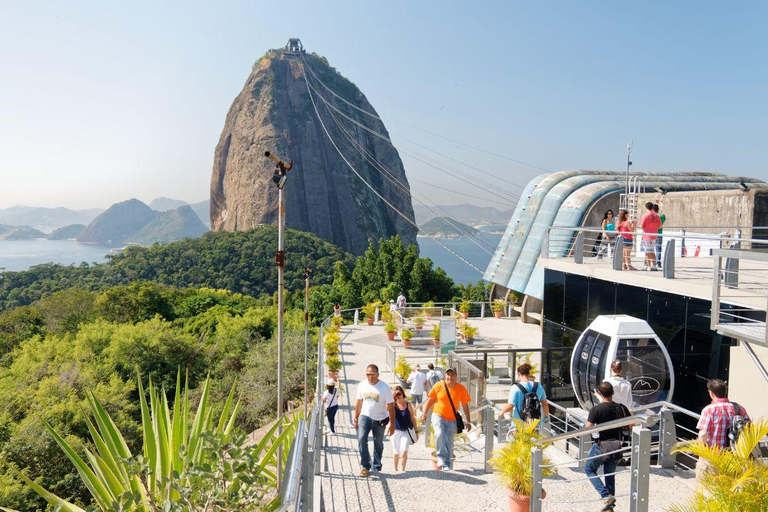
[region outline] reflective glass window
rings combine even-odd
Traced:
[[[643,405],[668,399],[671,385],[670,369],[667,364],[666,358],[662,349],[654,338],[621,338],[618,343],[616,359],[621,360],[625,378],[632,384],[634,402]]]
[[[587,308],[589,292],[589,287],[586,277],[570,274],[565,274],[565,294],[564,301],[563,322],[566,326],[579,331],[583,331],[587,326]]]
[[[564,274],[560,272],[547,269],[545,271],[544,297],[543,312],[543,318],[558,323],[562,323],[563,318],[564,285],[565,281]]]
[[[588,279],[589,293],[588,315],[587,322],[590,323],[598,316],[603,315],[613,315],[616,311],[616,284],[612,282],[606,281],[599,279]]]

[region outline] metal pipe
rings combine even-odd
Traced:
[[[279,203],[278,230],[278,251],[276,259],[278,270],[278,313],[277,334],[278,356],[278,365],[277,372],[278,376],[277,391],[277,418],[279,423],[278,430],[278,435],[282,434],[283,396],[283,311],[284,305],[283,301],[284,283],[284,235],[285,213],[284,191],[282,187],[278,187]],[[281,484],[282,458],[282,445],[278,445],[278,462],[277,466],[278,488]]]
[[[741,341],[744,347],[757,366],[764,379],[768,382],[768,373],[760,360],[757,356],[752,348],[749,343],[745,341]]]

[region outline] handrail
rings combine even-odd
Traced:
[[[765,244],[767,239],[758,239],[738,237],[725,236],[715,233],[690,233],[678,231],[674,231],[670,228],[664,227],[665,231],[659,236],[666,237],[682,237],[686,239],[693,239],[726,241],[751,242]],[[584,227],[552,226],[547,228],[547,231],[562,231],[592,233],[604,233],[607,231],[599,227],[592,228]],[[636,229],[634,232],[629,232],[633,235],[640,235],[645,233],[641,230]],[[689,228],[692,229],[710,229],[709,227],[703,226]],[[745,229],[753,229],[751,228],[742,228]],[[620,233],[616,230],[615,233]]]
[[[638,415],[633,415],[615,420],[561,434],[532,440],[533,443],[537,445],[565,440],[601,432],[602,431],[631,425],[640,424],[647,426],[656,422],[656,418],[653,415],[642,414]]]
[[[647,410],[655,408],[660,407],[673,410],[687,415],[692,417],[696,419],[700,419],[701,415],[672,403],[665,401],[660,401],[649,404],[643,406],[633,407],[633,412]],[[648,413],[651,414],[656,414],[654,413]]]
[[[301,481],[302,465],[304,455],[302,447],[302,442],[306,425],[304,419],[300,419],[297,428],[292,450],[292,456],[286,468],[286,473],[288,474],[288,478],[285,484],[285,493],[282,497],[281,502],[280,512],[284,512],[296,507],[296,502],[299,496],[299,489]]]

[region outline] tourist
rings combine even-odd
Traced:
[[[326,390],[323,395],[322,400],[325,407],[325,412],[328,419],[329,429],[332,434],[335,434],[335,418],[338,408],[338,403],[339,391],[336,387],[336,382],[330,378],[326,384]]]
[[[508,401],[500,412],[500,417],[509,412],[513,413],[511,417],[524,421],[531,419],[541,419],[542,423],[549,421],[550,417],[549,406],[545,391],[541,385],[540,387],[531,374],[532,366],[527,363],[523,363],[517,369],[517,376],[518,382],[512,385],[510,391]],[[515,428],[513,421],[510,427],[510,432],[514,432]]]
[[[452,467],[453,443],[458,430],[457,424],[458,408],[463,405],[464,414],[466,418],[464,425],[468,432],[471,427],[471,421],[469,407],[470,397],[465,387],[457,382],[455,369],[450,368],[446,370],[445,379],[432,387],[421,418],[422,423],[426,423],[426,414],[434,407],[431,424],[434,430],[437,460],[437,465],[440,470],[449,471]]]
[[[335,302],[333,312],[333,316],[336,317],[341,317],[341,307],[339,302]]]
[[[397,305],[395,301],[396,300],[390,299],[390,314],[398,310]]]
[[[413,372],[408,377],[406,381],[411,387],[411,395],[418,406],[421,403],[423,399],[427,377],[420,369],[420,365],[418,363]]]
[[[614,392],[613,397],[614,402],[625,406],[630,412],[633,409],[632,386],[623,376],[623,369],[621,361],[617,359],[610,365],[611,376],[604,382],[609,382],[613,387]]]
[[[711,403],[702,410],[697,426],[699,432],[698,439],[710,447],[716,448],[727,449],[733,440],[729,439],[729,434],[735,421],[743,422],[749,421],[749,417],[745,409],[737,403],[729,401],[727,397],[727,387],[725,381],[718,379],[714,379],[707,382],[707,388]],[[700,456],[696,465],[696,477],[699,481],[709,469],[710,463]]]
[[[616,230],[614,214],[611,210],[607,210],[604,215],[601,225],[602,230],[601,234],[602,238],[597,256],[598,259],[602,259],[604,255],[608,253],[608,248],[614,245],[615,241],[615,235],[613,232]]]
[[[662,267],[662,262],[661,258],[662,254],[662,241],[663,225],[666,220],[666,215],[660,212],[660,208],[658,198],[653,206],[653,211],[660,217],[661,225],[658,230],[658,235],[656,241],[656,253],[657,265],[660,270]]]
[[[622,459],[622,453],[610,453],[622,449],[622,427],[604,430],[593,436],[594,443],[587,456],[585,471],[590,481],[603,500],[604,510],[612,510],[616,503],[615,494],[615,473],[618,460]],[[587,427],[597,425],[629,416],[629,412],[625,406],[613,402],[612,398],[614,393],[613,386],[608,382],[602,382],[595,391],[596,395],[601,399],[601,403],[590,409],[587,420]],[[605,483],[597,476],[597,472],[602,465]]]
[[[398,309],[402,309],[406,307],[406,298],[403,292],[404,291],[400,291],[396,301]]]
[[[653,271],[657,271],[656,248],[656,243],[658,232],[662,225],[659,215],[654,212],[654,206],[652,202],[647,202],[645,205],[647,212],[641,219],[640,226],[644,233],[641,242],[641,249],[645,254],[645,259],[644,270]]]
[[[396,472],[398,469],[398,462],[402,461],[401,468],[405,472],[408,456],[408,450],[411,443],[415,443],[418,438],[415,427],[416,421],[413,405],[407,402],[405,398],[405,392],[401,386],[395,386],[393,392],[395,402],[394,406],[395,412],[395,432],[391,439],[394,453],[394,467]]]
[[[631,255],[633,247],[633,234],[635,230],[635,226],[634,223],[630,221],[627,210],[621,210],[618,221],[619,223],[618,230],[623,238],[623,270],[636,270],[636,268],[631,265]]]
[[[426,375],[425,390],[428,395],[431,391],[432,387],[439,383],[443,378],[442,372],[440,370],[436,369],[433,363],[428,363],[427,367],[428,371]],[[426,413],[425,430],[424,434],[425,440],[425,445],[428,445],[430,441],[430,430],[427,425],[431,425],[432,410],[431,410]]]
[[[366,368],[366,380],[359,383],[357,390],[357,400],[355,409],[353,425],[357,433],[362,469],[359,476],[367,477],[371,469],[375,471],[380,471],[382,467],[383,441],[385,429],[389,423],[388,435],[392,436],[394,432],[394,399],[390,388],[384,382],[379,380],[379,369],[374,363]],[[372,463],[368,446],[368,436],[371,431],[373,433],[374,453]]]

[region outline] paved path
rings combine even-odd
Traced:
[[[322,511],[445,511],[449,509],[467,511],[508,511],[507,494],[494,475],[483,472],[483,437],[466,451],[457,454],[453,472],[439,472],[431,469],[430,451],[424,446],[423,437],[410,450],[407,472],[394,471],[390,438],[385,438],[383,471],[359,478],[360,466],[356,437],[352,424],[357,383],[364,377],[365,367],[371,363],[379,364],[382,381],[392,382],[392,375],[385,371],[384,335],[380,326],[371,327],[361,326],[344,326],[342,330],[343,339],[340,347],[344,365],[339,377],[344,389],[337,416],[336,435],[326,435],[326,448],[320,480],[322,489]],[[582,470],[560,467],[560,476],[544,482],[548,497],[544,500],[543,509],[550,511],[578,511],[601,510],[595,493]],[[692,481],[678,473],[676,478],[664,470],[653,468],[651,479],[650,511],[665,510],[673,503],[679,503],[691,494]],[[629,492],[628,474],[617,475],[618,496]],[[629,510],[628,497],[619,497],[616,511]],[[567,460],[556,450],[549,449],[555,462]],[[563,483],[565,479],[578,481]]]

